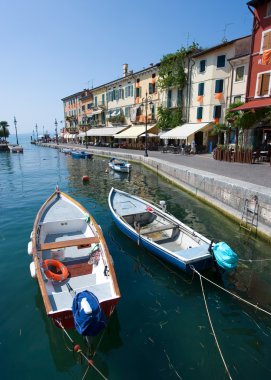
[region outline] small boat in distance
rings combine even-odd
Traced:
[[[71,154],[73,158],[84,158],[82,159],[88,158],[92,158],[93,156],[93,154],[92,153],[88,153],[84,151],[71,151]]]
[[[72,150],[73,149],[67,148],[62,148],[62,150],[61,151],[66,154],[71,154]]]
[[[8,145],[8,147],[11,153],[23,153],[23,147],[20,145],[15,144],[12,144]]]
[[[132,168],[132,165],[126,161],[118,158],[112,157],[109,162],[109,167],[114,170],[120,172],[122,172],[129,173]]]
[[[31,276],[37,279],[47,314],[58,327],[75,328],[81,335],[95,336],[106,324],[106,320],[113,312],[120,298],[120,293],[113,265],[113,261],[108,250],[101,228],[83,206],[57,188],[55,191],[39,210],[35,219],[31,240],[28,245],[28,251],[33,260],[30,265]]]
[[[140,198],[117,189],[112,188],[109,194],[108,199],[109,206],[114,221],[121,231],[133,240],[139,245],[144,247],[155,255],[182,270],[186,272],[190,272],[194,269],[201,271],[213,266],[215,260],[212,253],[213,245],[211,241],[186,225],[172,215],[166,212],[165,202],[160,202],[162,209],[151,203]],[[216,252],[219,255],[225,248],[223,259],[221,259],[222,264],[228,260],[225,257],[229,250],[231,251],[229,259],[230,263],[226,263],[223,269],[227,270],[227,265],[231,270],[237,262],[233,263],[237,256],[225,243],[222,248],[218,242]]]

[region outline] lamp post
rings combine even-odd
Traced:
[[[148,150],[147,152],[148,144],[147,136],[148,118],[148,105],[150,106],[150,110],[152,110],[153,102],[152,103],[152,98],[149,94],[149,97],[147,91],[146,94],[142,101],[141,105],[142,109],[143,110],[145,106],[145,152],[144,156],[147,157],[148,157]]]
[[[14,122],[16,134],[16,137],[17,145],[19,145],[18,141],[17,130],[17,121],[15,115],[14,117]]]
[[[36,142],[38,142],[38,128],[37,124],[35,125],[37,140],[36,138]]]
[[[57,146],[59,144],[58,139],[58,132],[57,128],[58,124],[57,120],[55,118],[55,128],[56,140]]]
[[[86,150],[88,148],[87,139],[87,117],[85,113],[84,117],[85,131],[85,138]]]

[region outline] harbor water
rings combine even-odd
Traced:
[[[82,379],[86,372],[86,363],[80,364],[71,350],[71,344],[59,329],[47,318],[37,283],[30,275],[29,266],[31,258],[26,252],[35,217],[39,209],[58,184],[60,189],[80,202],[94,217],[102,229],[113,260],[121,294],[121,298],[104,334],[93,341],[95,366],[109,379],[149,380],[154,379],[224,379],[228,378],[211,330],[198,277],[185,274],[159,260],[135,244],[119,231],[113,222],[109,211],[107,197],[112,186],[158,203],[161,199],[166,201],[169,212],[208,238],[227,242],[240,258],[237,271],[222,282],[212,271],[205,273],[208,278],[243,298],[271,313],[271,246],[240,229],[239,226],[217,212],[140,165],[134,164],[131,174],[108,171],[108,159],[94,156],[91,160],[75,159],[54,149],[30,145],[30,136],[23,136],[20,141],[24,148],[24,154],[0,153],[0,306],[0,380],[21,379]],[[232,378],[246,380],[271,378],[271,316],[258,310],[203,280],[204,291],[210,315],[219,345]],[[101,379],[100,375],[90,368],[85,379]],[[73,332],[71,337],[84,348],[84,341]],[[86,184],[81,181],[85,174],[91,179]]]

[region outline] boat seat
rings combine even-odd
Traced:
[[[144,229],[140,231],[140,235],[144,235],[157,232],[163,231],[175,228],[178,226],[174,224],[164,224],[166,225],[162,225],[155,227],[157,226],[154,226],[150,228]]]
[[[89,237],[77,239],[68,240],[53,242],[46,243],[40,244],[39,250],[43,251],[45,250],[49,250],[76,246],[79,248],[85,248],[95,243],[99,243],[100,241],[99,237],[95,236],[93,237]]]

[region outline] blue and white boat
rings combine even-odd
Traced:
[[[112,157],[109,162],[109,167],[114,170],[120,172],[122,172],[129,173],[132,167],[132,165],[126,161],[118,158]]]
[[[166,206],[164,201],[160,201],[160,207],[140,198],[117,189],[112,188],[109,194],[108,201],[109,205],[114,221],[121,231],[133,240],[140,246],[144,247],[160,258],[180,269],[186,272],[190,272],[194,269],[201,271],[213,266],[225,272],[230,271],[236,268],[238,261],[238,257],[226,243],[222,242],[213,244],[213,242],[186,225],[172,215],[166,212]]]
[[[73,158],[84,158],[82,159],[88,158],[92,158],[93,156],[93,154],[92,153],[88,153],[84,151],[72,151],[71,154]]]

